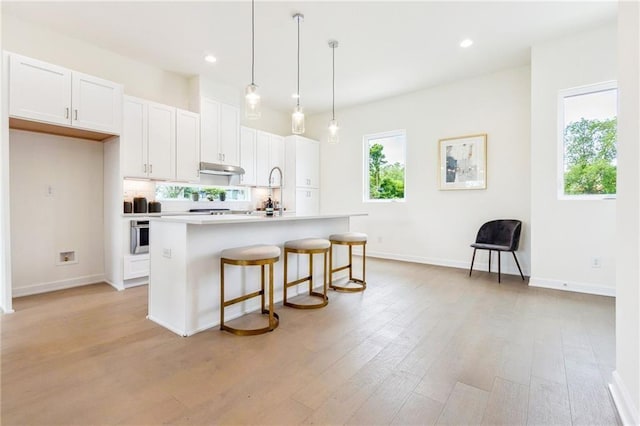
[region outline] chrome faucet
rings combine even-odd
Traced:
[[[283,214],[283,174],[281,168],[277,166],[272,168],[269,174],[269,188],[271,188],[272,179],[272,175],[275,170],[279,171],[280,177],[280,187],[279,185],[280,193],[280,200],[279,215],[282,216]]]

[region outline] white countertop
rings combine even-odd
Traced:
[[[150,221],[155,222],[160,222],[183,223],[195,225],[213,225],[237,223],[262,223],[288,221],[309,220],[325,219],[342,218],[356,216],[366,216],[366,213],[336,214],[300,215],[293,213],[285,214],[283,217],[276,214],[273,216],[267,216],[263,214],[253,214],[249,215],[245,214],[207,215],[182,215],[172,216],[150,217]]]

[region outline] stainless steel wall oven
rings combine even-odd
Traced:
[[[130,250],[131,254],[149,253],[149,220],[131,220],[130,237]]]

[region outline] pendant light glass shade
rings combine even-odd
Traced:
[[[304,15],[298,13],[293,15],[293,19],[296,21],[297,25],[297,92],[297,101],[296,105],[292,114],[292,134],[303,134],[305,131],[305,126],[303,109],[300,105],[300,22],[304,19]]]
[[[337,144],[339,141],[339,136],[338,134],[339,128],[337,120],[333,119],[334,120],[330,120],[328,130],[329,128],[328,143],[331,144]]]
[[[337,120],[335,118],[335,50],[338,46],[338,41],[334,40],[330,40],[328,44],[332,51],[332,118],[329,122],[328,131],[329,129],[328,142],[330,144],[337,144],[339,141],[339,136],[338,134],[339,128]]]
[[[251,35],[252,39],[251,50],[251,83],[246,87],[245,94],[245,117],[248,119],[258,119],[261,117],[260,100],[260,96],[258,92],[258,88],[254,81],[255,60],[254,59],[254,43],[255,45],[254,24],[255,17],[254,8],[254,0],[252,0],[252,4]]]
[[[257,119],[261,118],[261,110],[260,95],[255,84],[251,84],[246,87],[245,94],[245,115],[247,119]]]
[[[303,109],[299,104],[294,108],[294,112],[292,114],[292,134],[303,134],[305,131],[305,119]]]

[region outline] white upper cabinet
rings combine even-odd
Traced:
[[[234,106],[229,105],[207,98],[201,98],[201,162],[224,164],[238,166],[240,162],[239,155],[239,140],[240,136],[239,113],[239,108]]]
[[[225,104],[221,104],[220,111],[220,130],[219,151],[222,157],[221,159],[224,164],[235,165],[239,165],[239,133],[240,127],[239,108]]]
[[[319,142],[314,140],[299,136],[289,136],[285,138],[285,153],[286,167],[288,172],[285,178],[285,190],[284,201],[286,206],[289,211],[294,211],[298,214],[318,214],[320,209],[319,196],[320,179]]]
[[[10,65],[9,112],[11,116],[63,125],[71,125],[71,71],[65,68],[13,54],[9,58]]]
[[[153,103],[149,103],[148,122],[148,166],[149,178],[170,180],[175,179],[176,122],[176,108],[165,105]]]
[[[122,86],[112,82],[69,70],[65,68],[15,54],[10,54],[9,113],[11,117],[65,126],[111,134],[120,134],[122,119]]]
[[[119,134],[121,129],[122,111],[122,87],[109,81],[84,74],[72,72],[72,125],[76,127],[108,133]]]
[[[292,167],[295,171],[294,182],[296,187],[319,188],[320,184],[319,142],[317,141],[299,136],[290,136],[286,138],[286,145],[287,167]]]
[[[280,176],[276,171],[271,175],[271,183],[269,180],[270,171],[275,167],[280,167],[283,173],[285,172],[284,161],[284,137],[261,131],[257,131],[256,146],[256,186],[271,186],[278,187],[281,185]]]
[[[242,126],[240,129],[240,165],[245,171],[244,175],[240,175],[240,184],[250,186],[256,186],[256,130]]]
[[[197,181],[199,177],[200,147],[200,114],[178,109],[176,113],[176,179],[183,181]]]
[[[148,125],[148,104],[143,100],[125,96],[123,103],[123,125],[122,134],[120,138],[122,158],[121,167],[123,176],[128,177],[148,177],[148,162],[147,149],[148,139],[147,135]]]
[[[175,167],[176,149],[176,108],[127,96],[124,100],[124,118],[123,130],[121,138],[122,152],[122,173],[124,177],[136,177],[169,180],[175,179],[176,173]]]

